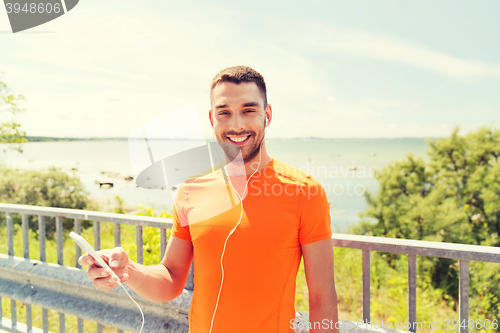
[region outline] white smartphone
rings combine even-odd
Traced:
[[[138,303],[134,300],[125,288],[120,279],[116,274],[104,261],[96,252],[88,242],[82,237],[74,232],[70,232],[70,236],[81,249],[88,254],[92,256],[101,267],[108,269],[112,276],[116,276],[119,285],[120,285],[127,295],[134,303],[139,309],[141,313],[142,319],[142,323],[140,333],[142,333],[145,321],[144,314],[141,308]]]
[[[101,267],[106,268],[107,268],[113,277],[114,275],[117,279],[119,284],[121,283],[120,279],[116,274],[104,261],[96,252],[88,242],[82,237],[74,232],[70,232],[69,235],[82,250],[83,251],[89,255],[91,255]]]

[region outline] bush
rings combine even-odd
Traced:
[[[45,171],[30,170],[22,171],[15,169],[11,169],[4,166],[0,165],[0,202],[7,203],[40,206],[92,210],[97,210],[97,205],[88,199],[88,194],[85,190],[79,178],[73,177],[63,172],[59,168],[52,167]],[[46,232],[48,239],[52,238],[55,232],[55,218],[47,217],[45,222],[46,224]],[[38,230],[38,216],[30,216],[30,228],[34,231]],[[73,226],[73,219],[63,219],[63,226],[65,230],[70,230]],[[21,224],[21,219],[20,214],[13,214],[14,223]],[[82,227],[86,228],[91,225],[91,221],[82,221]],[[1,218],[1,223],[5,223],[5,218]]]

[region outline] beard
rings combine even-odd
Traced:
[[[234,161],[238,161],[238,157],[241,153],[245,163],[249,162],[255,158],[259,154],[264,137],[264,129],[258,138],[255,132],[253,131],[244,132],[240,133],[230,132],[223,133],[221,137],[218,138],[218,142],[230,162]],[[223,137],[227,138],[228,135],[251,135],[249,144],[244,147],[240,147],[230,142],[224,141]]]

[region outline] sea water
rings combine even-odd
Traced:
[[[390,162],[403,159],[408,153],[425,158],[425,153],[428,148],[425,139],[266,139],[267,150],[270,156],[310,174],[320,182],[325,189],[330,205],[330,212],[333,232],[347,232],[349,226],[358,223],[360,218],[357,214],[366,208],[365,192],[376,193],[378,189],[377,174]],[[124,179],[129,176],[134,176],[127,140],[104,140],[102,141],[74,141],[32,142],[23,144],[23,154],[8,149],[5,153],[0,151],[0,162],[12,168],[42,170],[54,166],[69,174],[80,178],[91,198],[108,201],[113,205],[115,194],[123,198],[126,204],[135,206],[140,204],[152,206],[157,213],[163,210],[172,211],[173,201],[169,189],[145,189],[137,187],[135,180],[129,181]],[[163,144],[187,149],[193,146],[193,142],[189,140],[167,140]],[[113,188],[103,189],[99,183],[113,183]]]

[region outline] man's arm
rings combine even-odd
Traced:
[[[338,321],[337,298],[334,281],[333,256],[333,251],[331,239],[329,238],[324,240],[303,245],[302,246],[306,279],[309,293],[309,321],[312,327],[311,332],[337,332],[340,331],[334,327]],[[314,323],[317,323],[315,328]]]
[[[146,266],[134,262],[128,258],[128,255],[123,248],[118,248],[98,251],[102,258],[113,270],[120,278],[123,283],[127,285],[140,295],[149,300],[157,302],[164,302],[173,300],[180,295],[184,287],[192,260],[193,256],[193,251],[192,242],[171,236],[166,249],[165,255],[160,264],[156,265]],[[118,285],[115,277],[110,277],[108,272],[104,269],[96,265],[94,259],[90,256],[84,255],[79,258],[80,265],[91,265],[87,271],[95,287],[105,290],[109,290],[114,288]]]

